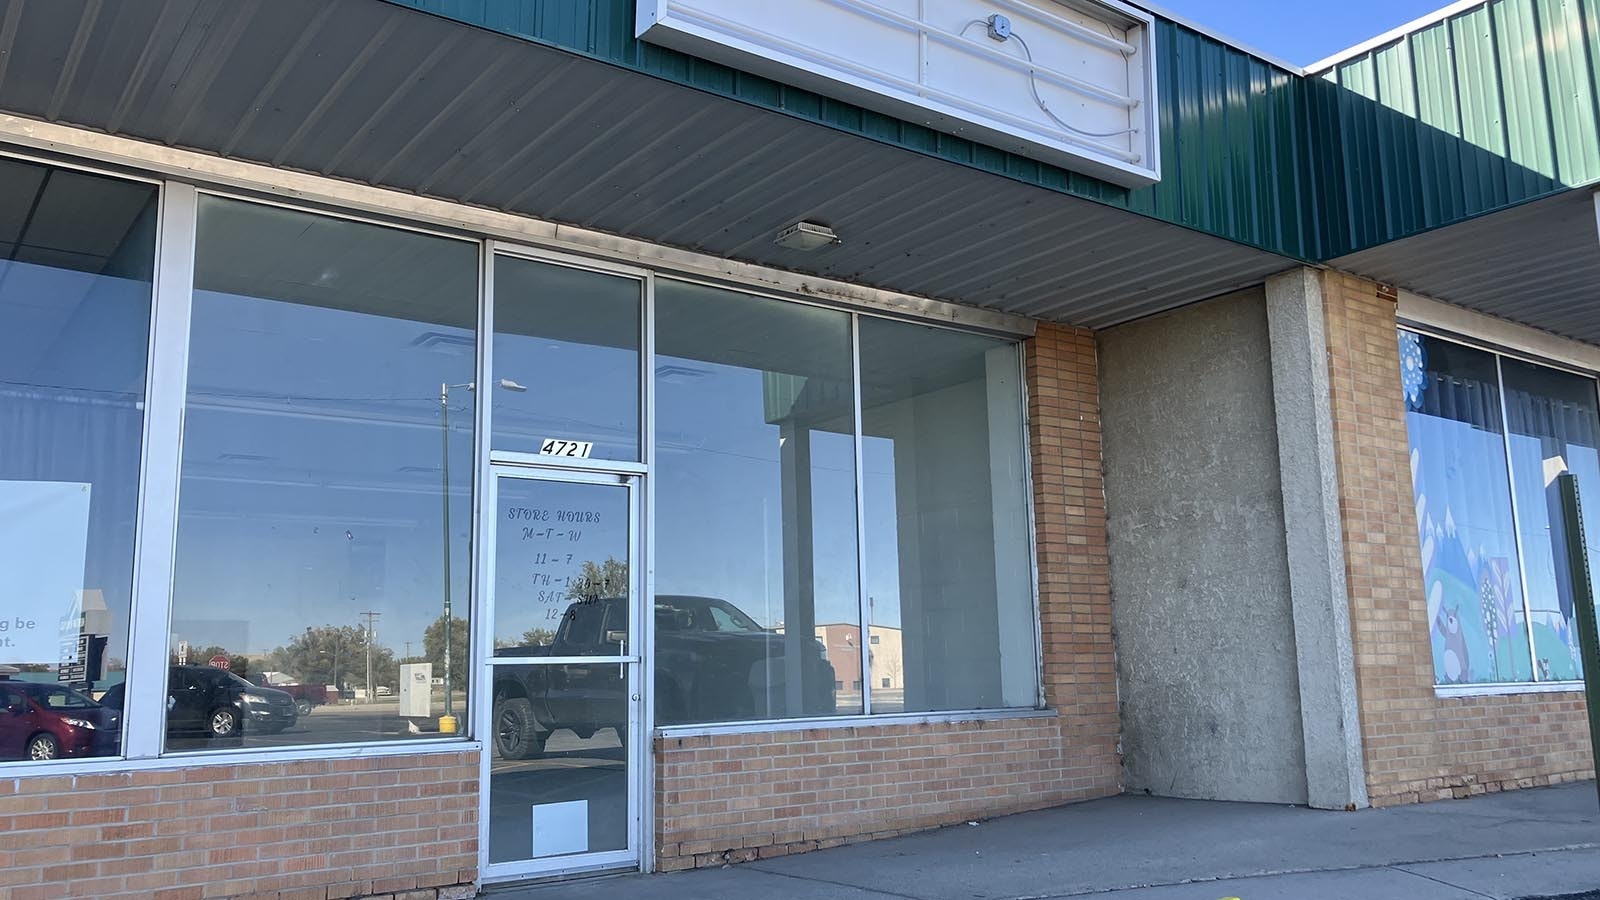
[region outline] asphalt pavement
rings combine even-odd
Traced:
[[[823,900],[1050,900],[1101,896],[1114,900],[1351,900],[1515,900],[1556,897],[1566,900],[1600,900],[1600,805],[1593,782],[1379,810],[1332,812],[1293,807],[1124,796],[930,831],[912,836],[714,869],[654,876],[617,876],[495,892],[496,900]]]

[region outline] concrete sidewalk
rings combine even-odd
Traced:
[[[1019,900],[1095,896],[1124,900],[1332,900],[1403,898],[1407,900],[1494,900],[1574,894],[1600,889],[1600,805],[1592,782],[1381,810],[1328,812],[1289,807],[1124,796],[888,840],[728,867],[658,876],[624,876],[528,888],[496,894],[503,900],[730,900],[843,898],[847,900]]]

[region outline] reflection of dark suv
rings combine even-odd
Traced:
[[[68,686],[0,680],[0,760],[42,760],[115,754],[120,734],[120,715]]]
[[[215,738],[237,737],[245,732],[247,725],[268,734],[276,734],[293,725],[298,718],[294,700],[287,692],[256,686],[226,671],[208,666],[174,665],[169,668],[167,731],[169,737],[205,736]],[[118,685],[106,693],[101,703],[120,709],[123,704],[123,687]]]
[[[655,601],[656,644],[654,681],[657,724],[663,725],[831,715],[835,712],[834,675],[822,644],[809,634],[800,641],[801,709],[788,710],[786,650],[788,635],[766,630],[728,601],[713,598],[661,595]],[[499,757],[517,759],[538,755],[552,731],[566,727],[585,739],[601,728],[616,727],[619,737],[625,734],[625,684],[614,665],[497,666],[493,688],[493,732]],[[622,597],[572,603],[565,612],[550,645],[496,649],[496,657],[553,657],[622,656],[628,629],[628,603]]]

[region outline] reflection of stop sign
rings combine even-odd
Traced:
[[[230,670],[230,662],[229,657],[219,654],[212,657],[209,661],[210,666],[224,670]]]

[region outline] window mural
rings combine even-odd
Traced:
[[[1600,485],[1600,426],[1593,380],[1401,330],[1399,344],[1412,473],[1435,678],[1439,685],[1472,685],[1574,680],[1581,677],[1563,532],[1554,487],[1555,476],[1569,470],[1578,475],[1580,486]],[[1589,534],[1600,534],[1599,511],[1585,519]]]

